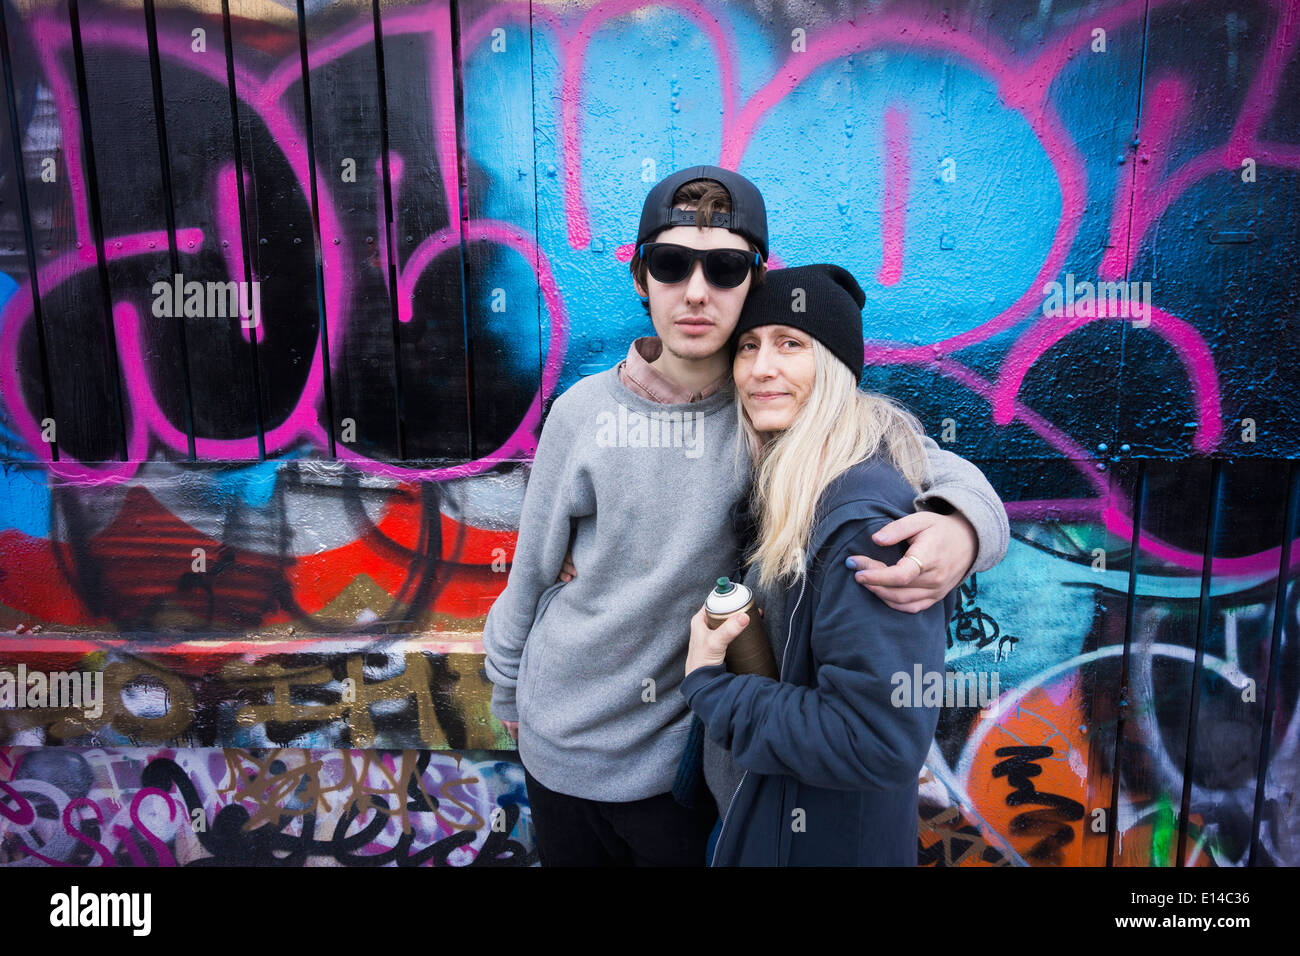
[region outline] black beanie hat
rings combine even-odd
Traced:
[[[864,367],[864,352],[861,311],[865,303],[865,294],[851,274],[840,266],[822,263],[767,271],[761,284],[749,291],[731,341],[733,356],[740,333],[764,325],[784,325],[801,330],[819,341],[852,371],[856,381],[860,380]]]

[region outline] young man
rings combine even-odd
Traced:
[[[494,713],[517,738],[542,865],[702,865],[716,807],[680,805],[671,794],[692,723],[680,693],[692,617],[719,576],[735,574],[739,561],[731,511],[746,493],[750,468],[738,436],[728,345],[749,288],[762,278],[768,251],[765,207],[756,186],[735,172],[701,165],[675,173],[653,187],[644,205],[631,270],[659,337],[637,339],[618,367],[582,379],[555,400],[543,427],[524,499],[517,544],[507,586],[487,617],[483,638]],[[995,566],[1005,552],[1009,530],[1003,505],[978,469],[926,439],[929,483],[915,505],[927,509],[883,528],[876,538],[883,544],[914,537],[906,557],[891,569],[858,557],[859,581],[896,608],[916,611],[935,602],[970,573]]]

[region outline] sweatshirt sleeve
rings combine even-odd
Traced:
[[[562,395],[554,404],[543,427],[525,489],[516,546],[505,589],[491,607],[483,629],[486,674],[493,685],[491,711],[501,720],[517,721],[516,688],[522,653],[543,592],[555,583],[571,540],[572,519],[595,512],[588,471],[579,465],[578,447],[565,414],[567,407]]]
[[[1009,541],[1009,521],[1002,501],[980,469],[965,459],[940,447],[929,435],[921,437],[927,456],[927,480],[922,494],[915,498],[915,508],[949,513],[954,510],[970,521],[976,532],[978,540],[977,553],[971,572],[984,572],[997,565],[1005,555]]]
[[[939,719],[938,707],[897,707],[892,704],[897,673],[913,676],[915,668],[942,673],[946,640],[945,601],[916,614],[894,610],[856,582],[844,562],[849,555],[866,554],[892,564],[901,548],[876,546],[870,536],[891,520],[885,516],[850,521],[826,545],[818,589],[810,577],[801,600],[814,600],[811,641],[816,686],[807,687],[755,675],[732,675],[720,667],[698,668],[679,687],[711,738],[729,750],[738,765],[755,773],[790,775],[811,785],[835,789],[894,789],[915,783],[929,750]]]

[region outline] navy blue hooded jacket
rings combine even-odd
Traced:
[[[804,575],[790,587],[785,605],[791,609],[779,680],[752,675],[732,675],[722,665],[696,668],[679,687],[709,736],[727,749],[746,772],[724,820],[712,863],[718,865],[917,865],[918,779],[937,726],[939,707],[892,706],[896,674],[943,673],[947,623],[955,609],[956,593],[916,614],[894,610],[856,582],[845,558],[860,553],[892,565],[902,557],[906,544],[881,547],[870,536],[890,522],[913,512],[914,490],[891,464],[877,457],[858,463],[831,483],[819,500]]]

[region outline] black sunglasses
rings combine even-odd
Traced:
[[[705,279],[718,288],[734,288],[743,283],[751,268],[761,262],[758,253],[725,248],[702,250],[671,243],[652,243],[642,243],[639,252],[651,276],[661,283],[674,284],[687,278],[693,269],[696,259],[703,259]]]

